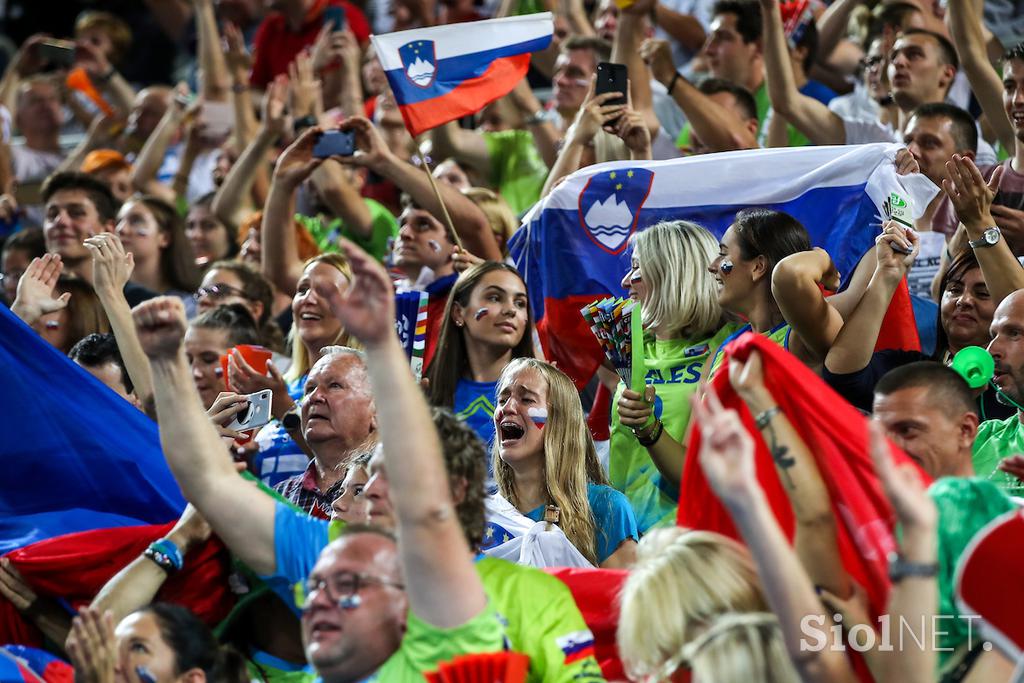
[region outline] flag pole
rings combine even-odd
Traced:
[[[460,249],[465,250],[458,233],[455,228],[447,207],[440,193],[430,168],[426,160],[426,156],[422,151],[423,136],[416,138],[418,156],[420,161],[420,164],[427,177],[431,187],[441,207],[445,222],[453,238],[455,243]]]

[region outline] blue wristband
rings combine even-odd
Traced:
[[[151,553],[155,555],[162,556],[161,559],[166,558],[166,562],[170,565],[169,569],[176,571],[180,570],[183,566],[183,556],[180,550],[175,543],[166,538],[155,541],[151,544],[147,550],[147,554]],[[154,557],[158,564],[165,565]]]

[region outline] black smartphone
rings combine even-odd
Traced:
[[[355,151],[354,131],[335,131],[327,131],[320,135],[315,144],[313,150],[313,156],[317,158],[325,158],[333,156],[352,156]]]
[[[334,32],[344,30],[346,26],[346,15],[344,7],[331,5],[325,8],[323,14],[323,23],[326,25],[331,25],[331,31]]]
[[[607,62],[601,62],[597,65],[595,95],[613,92],[623,93],[621,97],[605,101],[605,105],[619,104],[623,105],[627,104],[628,80],[628,73],[626,65]]]
[[[56,67],[70,67],[75,61],[75,44],[69,41],[57,40],[47,40],[39,43],[38,48],[40,56],[50,65]]]

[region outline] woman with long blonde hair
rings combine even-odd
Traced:
[[[517,358],[506,366],[498,381],[493,458],[494,470],[499,492],[520,512],[535,521],[543,521],[549,508],[568,539],[584,557],[598,567],[628,567],[633,561],[638,535],[634,516],[625,497],[610,487],[598,460],[575,386],[566,375],[549,363],[531,358]]]
[[[613,401],[609,472],[611,484],[627,496],[643,534],[651,527],[674,525],[685,450],[683,445],[690,415],[690,397],[705,377],[705,364],[736,326],[724,325],[714,280],[704,266],[717,255],[718,241],[702,226],[685,221],[661,222],[632,236],[631,265],[621,284],[642,307],[646,396],[632,391],[620,381]]]

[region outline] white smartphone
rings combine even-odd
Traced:
[[[226,428],[234,431],[243,432],[259,428],[271,421],[271,406],[273,395],[272,391],[268,389],[253,394],[247,395],[248,407],[237,415],[234,421],[227,425]]]

